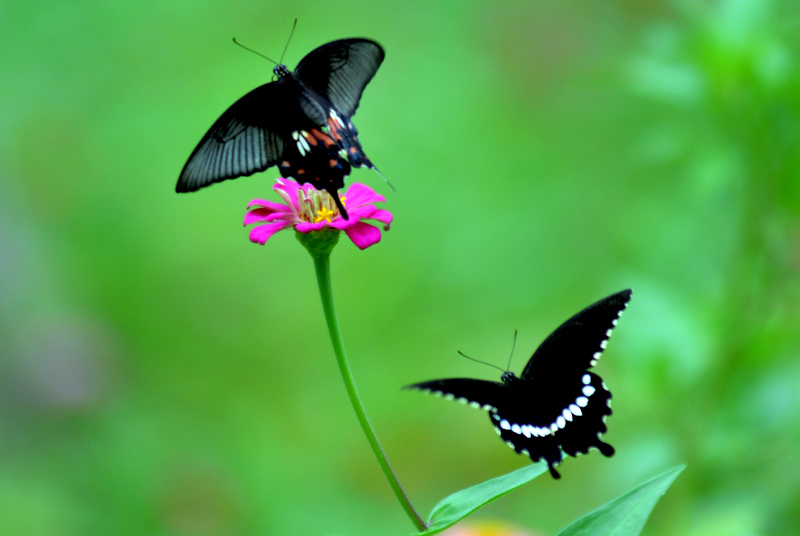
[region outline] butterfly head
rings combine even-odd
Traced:
[[[288,75],[289,74],[289,70],[286,65],[282,64],[278,64],[273,68],[273,72],[279,79],[284,77]]]
[[[504,371],[501,377],[501,381],[505,384],[509,384],[513,381],[517,380],[518,379],[516,375],[512,372],[510,371]]]

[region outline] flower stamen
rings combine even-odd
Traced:
[[[332,219],[337,213],[328,210],[328,208],[323,206],[318,212],[317,210],[317,215],[314,220],[314,223],[318,223],[324,219],[330,224]]]

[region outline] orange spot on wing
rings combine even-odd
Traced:
[[[317,139],[324,144],[326,148],[336,145],[336,143],[331,137],[324,133],[320,131],[314,131],[314,133]]]
[[[333,138],[340,141],[342,137],[339,131],[339,124],[330,117],[328,120],[329,131],[330,129]]]

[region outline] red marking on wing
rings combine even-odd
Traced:
[[[312,130],[311,133],[315,136],[316,140],[320,141],[324,144],[326,148],[329,148],[336,145],[336,141],[325,133],[318,130]]]
[[[331,117],[329,117],[328,121],[328,125],[332,135],[334,139],[341,142],[342,138],[340,132],[340,124]]]

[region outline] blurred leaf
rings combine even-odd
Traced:
[[[585,536],[592,535],[635,536],[639,534],[652,511],[658,501],[685,466],[681,465],[658,476],[574,522],[559,532],[557,536]]]
[[[481,507],[525,484],[546,471],[547,467],[545,463],[540,462],[517,470],[507,474],[459,491],[449,496],[438,503],[431,512],[428,529],[421,535],[432,535],[440,532],[456,523]]]

